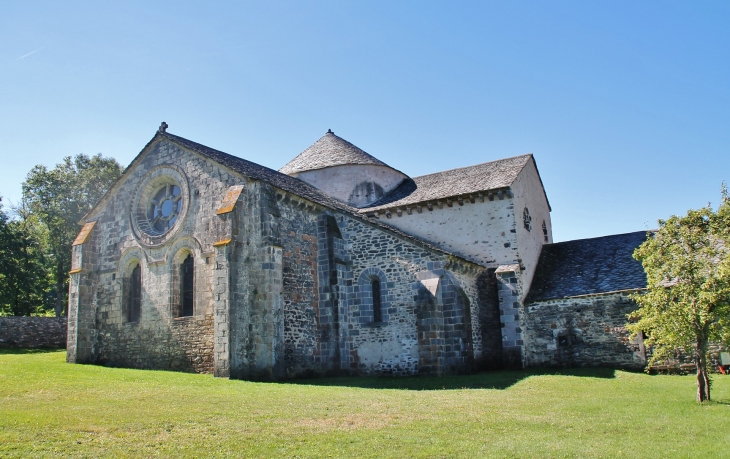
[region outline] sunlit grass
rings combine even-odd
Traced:
[[[64,352],[0,352],[0,457],[517,457],[722,457],[730,436],[730,378],[715,377],[712,402],[704,405],[695,404],[693,376],[657,376],[591,369],[566,371],[499,372],[441,378],[346,378],[307,380],[294,383],[258,383],[220,379],[205,375],[119,369],[66,364]]]

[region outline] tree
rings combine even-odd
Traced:
[[[61,315],[67,302],[68,286],[68,273],[70,269],[71,253],[71,245],[79,230],[78,223],[93,207],[96,203],[121,175],[123,169],[115,159],[103,157],[99,154],[91,157],[81,154],[73,158],[65,157],[62,163],[50,170],[42,165],[37,165],[29,172],[23,185],[23,196],[30,210],[47,229],[48,243],[52,267],[51,275],[55,284],[56,296],[56,316]]]
[[[44,309],[44,299],[50,281],[44,255],[44,228],[38,221],[23,208],[15,209],[17,218],[11,219],[3,210],[0,201],[0,312],[17,316],[40,312]]]
[[[723,185],[723,200],[716,212],[709,206],[696,210],[691,210],[684,216],[672,216],[667,221],[660,220],[658,231],[634,251],[634,258],[641,262],[647,275],[648,286],[646,291],[632,296],[640,307],[630,315],[627,327],[633,336],[643,332],[648,334],[647,345],[652,347],[653,353],[649,364],[665,360],[681,350],[692,356],[697,371],[697,402],[710,400],[711,381],[708,372],[709,345],[711,341],[729,342],[730,328],[730,201]]]

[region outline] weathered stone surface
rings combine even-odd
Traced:
[[[531,303],[524,308],[525,336],[525,358],[527,366],[604,366],[617,368],[642,369],[646,363],[645,349],[641,341],[630,341],[625,325],[627,321],[627,315],[638,306],[624,293],[611,294]]]
[[[65,348],[67,335],[67,319],[64,317],[57,318],[41,317],[14,317],[0,317],[0,347],[11,348]]]

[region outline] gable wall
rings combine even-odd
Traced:
[[[81,275],[83,290],[77,289],[74,316],[92,315],[94,323],[92,337],[93,351],[80,360],[128,367],[184,370],[202,372],[213,372],[213,280],[212,245],[225,231],[225,226],[215,212],[228,186],[240,180],[205,159],[187,152],[168,142],[156,143],[127,176],[103,207],[89,217],[97,221],[89,248],[92,254]],[[149,171],[163,163],[179,167],[188,178],[190,193],[187,213],[177,236],[161,247],[149,248],[141,246],[132,233],[131,218],[131,203],[138,183]],[[195,313],[194,317],[172,318],[173,269],[177,269],[175,257],[181,250],[191,250],[195,258]],[[140,261],[142,277],[142,302],[140,323],[127,323],[122,302],[126,264],[135,259]]]
[[[514,194],[514,212],[516,223],[516,232],[518,252],[518,256],[522,261],[523,270],[522,281],[525,286],[531,285],[541,250],[542,244],[552,242],[552,230],[549,206],[536,168],[533,161],[529,161],[522,170],[513,183],[511,187]],[[531,230],[525,229],[523,214],[525,207],[529,210],[531,221]],[[545,242],[542,226],[542,222],[546,223],[548,234],[548,242]],[[528,292],[526,288],[522,295],[521,300]]]

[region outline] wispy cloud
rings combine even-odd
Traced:
[[[44,47],[41,47],[22,56],[17,59],[17,60],[21,60],[44,49]]]

